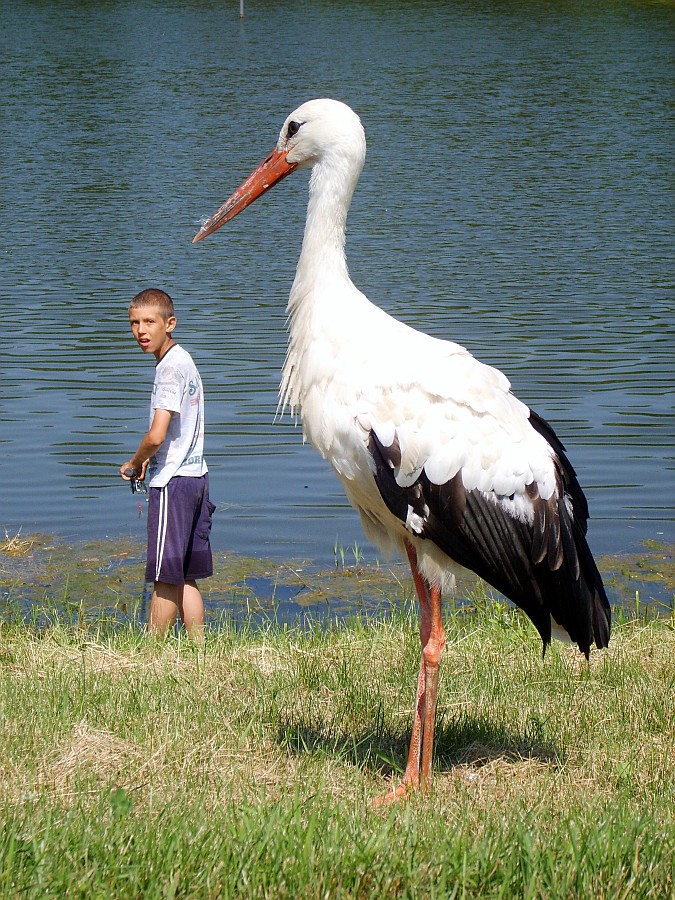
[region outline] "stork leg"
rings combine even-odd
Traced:
[[[420,606],[421,621],[420,626],[420,639],[422,648],[410,745],[405,773],[401,784],[382,798],[378,798],[377,803],[389,803],[419,788],[428,786],[431,778],[439,663],[445,643],[445,636],[441,618],[441,591],[439,587],[428,584],[418,569],[416,552],[413,546],[406,541],[405,545]]]
[[[446,641],[442,622],[441,607],[441,589],[432,583],[429,587],[430,601],[430,632],[422,652],[425,669],[425,715],[423,733],[423,741],[421,767],[421,783],[423,788],[429,787],[431,780],[431,775],[434,740],[438,682],[440,661]]]

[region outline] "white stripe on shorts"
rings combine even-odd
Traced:
[[[157,533],[156,558],[156,568],[155,581],[159,581],[167,532],[168,510],[168,485],[163,487],[159,488],[159,507]]]

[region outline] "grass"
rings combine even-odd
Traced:
[[[5,536],[4,540],[0,540],[0,552],[7,554],[14,557],[23,556],[31,550],[36,540],[31,537],[25,539],[21,537],[21,529],[18,530],[15,535],[10,536],[5,528]]]
[[[675,837],[675,622],[620,615],[608,651],[592,654],[589,665],[570,647],[554,643],[542,661],[540,641],[518,612],[477,598],[472,614],[458,610],[447,616],[447,648],[441,672],[433,791],[387,809],[375,808],[372,801],[398,780],[405,759],[419,652],[416,613],[408,608],[367,626],[356,620],[328,629],[218,627],[211,629],[202,650],[176,635],[161,643],[146,636],[139,626],[109,623],[69,624],[52,616],[45,628],[17,621],[0,626],[0,896],[341,898],[392,897],[664,898],[673,896]]]

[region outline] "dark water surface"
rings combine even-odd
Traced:
[[[238,20],[239,2],[200,0],[85,3],[16,0],[0,10],[0,309],[0,529],[53,532],[66,539],[144,534],[144,510],[116,474],[145,428],[153,368],[127,332],[126,307],[133,294],[150,283],[165,287],[177,301],[180,338],[199,364],[207,392],[207,450],[216,514],[215,547],[244,554],[332,561],[335,545],[365,544],[357,520],[330,471],[289,420],[274,421],[278,380],[285,351],[284,308],[301,245],[307,177],[297,173],[216,236],[195,247],[190,244],[202,216],[212,213],[269,150],[288,111],[312,96],[332,96],[352,104],[365,124],[370,151],[349,219],[348,249],[352,276],[366,294],[396,316],[435,335],[458,341],[508,375],[518,396],[555,425],[589,494],[592,547],[603,554],[629,550],[645,539],[673,541],[672,388],[672,51],[675,23],[674,7],[662,3],[380,2],[246,3],[246,19]]]

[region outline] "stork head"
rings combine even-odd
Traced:
[[[345,170],[356,181],[365,160],[366,145],[364,131],[359,118],[346,104],[330,99],[316,99],[304,103],[289,115],[282,126],[276,148],[272,152],[209,219],[203,223],[193,242],[198,242],[230,220],[278,182],[297,168],[323,165],[333,171]]]
[[[281,129],[277,146],[277,152],[285,152],[288,161],[299,166],[312,166],[324,159],[339,160],[348,159],[357,163],[362,167],[366,150],[364,130],[359,118],[350,107],[343,103],[332,99],[316,99],[304,103],[288,116]]]

